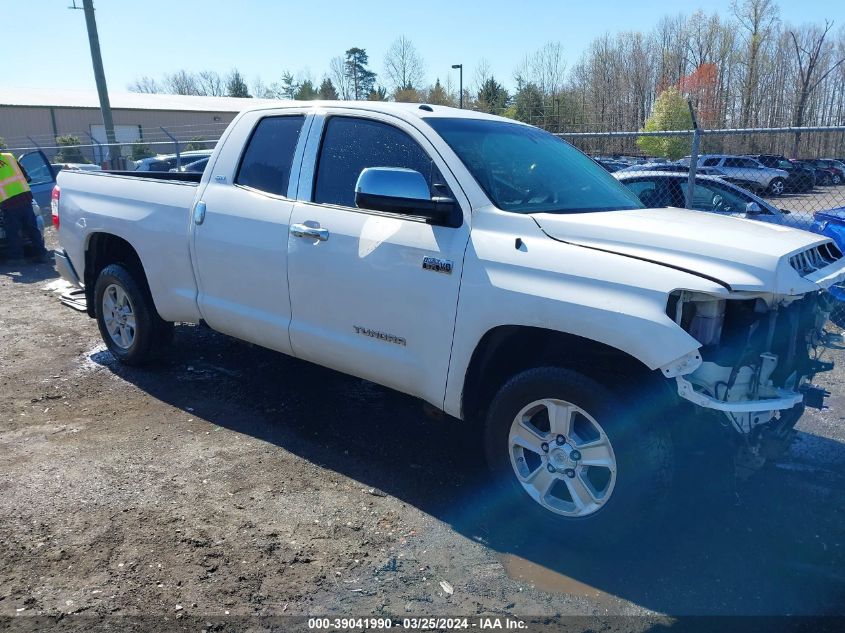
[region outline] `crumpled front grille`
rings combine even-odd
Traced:
[[[803,277],[814,272],[830,265],[841,259],[843,255],[837,246],[832,242],[828,242],[811,248],[790,257],[790,265]]]

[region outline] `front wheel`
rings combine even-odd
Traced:
[[[156,311],[149,293],[125,266],[118,264],[112,264],[103,269],[97,279],[94,291],[96,318],[101,335],[111,353],[121,362],[128,365],[140,365],[150,360],[163,346],[172,334],[173,324],[162,320]]]
[[[835,174],[831,177],[833,185],[838,185],[842,183],[843,179],[842,178],[839,174]]]
[[[660,428],[661,419],[648,419],[634,412],[640,407],[625,405],[619,397],[592,379],[569,369],[546,367],[526,370],[515,376],[501,388],[491,404],[486,421],[485,438],[487,462],[503,494],[502,518],[525,517],[549,528],[553,534],[567,533],[585,541],[615,541],[650,524],[659,517],[672,480],[673,468],[673,451],[668,427]]]
[[[780,196],[785,192],[786,186],[785,180],[782,178],[776,178],[771,181],[768,191],[771,195],[776,196]]]

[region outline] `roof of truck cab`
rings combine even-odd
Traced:
[[[371,101],[279,101],[272,104],[263,104],[259,107],[249,108],[245,111],[251,111],[275,109],[300,108],[304,107],[316,110],[331,108],[339,108],[372,112],[378,112],[402,117],[433,118],[458,118],[477,119],[506,122],[523,125],[527,125],[520,121],[473,110],[421,103],[406,103]]]

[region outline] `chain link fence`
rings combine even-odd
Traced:
[[[566,131],[568,122],[556,110],[539,113],[535,123],[556,134],[588,153],[626,185],[649,207],[673,206],[779,224],[830,236],[845,253],[845,126],[789,128],[703,129],[652,132],[632,131]],[[55,168],[167,171],[202,171],[204,157],[209,155],[228,124],[214,124],[139,128],[112,146],[100,142],[93,131],[42,139],[27,137],[8,149],[17,156],[41,149]],[[845,302],[837,318],[845,326]]]
[[[710,213],[784,225],[821,234],[831,238],[845,253],[845,126],[826,127],[693,130],[658,132],[586,132],[558,133],[564,138],[592,156],[635,194],[648,207],[684,207]],[[836,325],[845,326],[845,289],[834,288],[833,292],[840,300],[832,317]]]

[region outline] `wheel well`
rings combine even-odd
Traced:
[[[473,353],[465,378],[462,400],[463,417],[467,419],[483,420],[486,413],[486,407],[500,388],[510,377],[523,370],[546,365],[560,366],[576,370],[613,389],[614,379],[621,384],[620,377],[631,379],[623,382],[630,384],[631,380],[646,380],[655,376],[654,372],[637,359],[616,348],[572,334],[542,328],[523,326],[500,326],[489,331],[484,335]]]
[[[84,281],[88,316],[95,317],[94,287],[101,271],[110,264],[122,264],[132,273],[136,280],[146,292],[149,292],[145,273],[139,256],[130,243],[122,238],[106,233],[96,233],[90,236],[85,256],[85,262]]]

